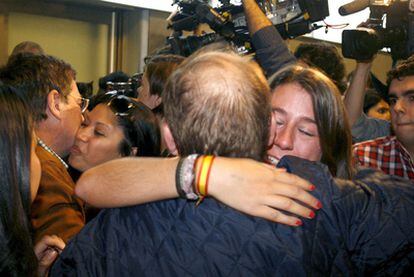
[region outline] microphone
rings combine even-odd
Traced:
[[[347,4],[341,6],[338,11],[340,15],[344,16],[347,15],[358,12],[364,9],[369,6],[370,2],[370,0],[355,0]]]

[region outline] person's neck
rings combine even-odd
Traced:
[[[38,125],[35,130],[36,134],[38,138],[58,155],[61,157],[63,157],[65,153],[64,152],[59,146],[59,132],[56,132],[50,131],[54,129],[48,129],[47,126],[43,125]]]
[[[414,162],[414,142],[412,143],[404,143],[400,141],[399,141],[407,151],[410,156],[412,162]]]
[[[412,162],[414,163],[414,146],[412,147],[410,148],[412,149],[407,149],[408,152],[410,156]]]

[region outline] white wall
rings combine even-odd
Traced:
[[[22,13],[9,13],[8,38],[9,54],[16,45],[23,41],[30,40],[39,43],[44,49],[46,53],[62,59],[71,64],[77,72],[77,80],[83,82],[88,82],[92,80],[96,86],[99,78],[107,74],[108,58],[108,26],[104,24],[97,24],[67,19]]]
[[[325,28],[321,28],[312,32],[309,36],[317,39],[330,41],[334,42],[341,43],[342,30],[351,29],[357,28],[355,27],[362,22],[367,20],[369,16],[369,9],[367,8],[364,10],[357,13],[346,16],[339,15],[338,11],[339,7],[352,1],[349,0],[330,0],[328,5],[330,14],[325,20],[326,23],[330,25],[336,25],[348,23],[350,24],[347,27],[342,29],[338,29],[328,28],[328,32],[325,34]]]

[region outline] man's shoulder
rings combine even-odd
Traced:
[[[64,165],[55,157],[38,145],[36,148],[36,154],[38,155],[41,165],[41,179],[38,194],[54,192],[57,192],[56,188],[58,187],[62,190],[66,191],[70,196],[73,195],[75,184]]]
[[[67,171],[65,167],[59,159],[50,153],[42,147],[38,145],[37,145],[35,150],[41,164],[42,171],[46,170]]]
[[[92,244],[96,249],[104,251],[108,256],[120,250],[119,245],[127,245],[122,251],[129,249],[140,249],[154,252],[161,251],[177,251],[175,243],[187,242],[187,247],[197,245],[193,242],[206,242],[214,234],[220,234],[227,233],[229,229],[233,235],[242,237],[247,241],[257,230],[257,223],[261,222],[260,227],[270,231],[276,228],[277,224],[246,215],[222,204],[211,198],[205,198],[199,206],[193,201],[178,199],[166,200],[129,207],[107,209],[103,210],[90,222],[84,228],[76,237],[73,243],[80,247],[87,247]],[[218,246],[213,244],[212,248]]]
[[[362,142],[375,139],[379,137],[388,136],[390,135],[390,131],[391,129],[389,120],[387,121],[375,118],[369,117],[363,112],[361,115],[352,127],[352,132],[353,140],[357,142]]]
[[[365,141],[358,143],[354,144],[353,147],[354,151],[362,150],[375,149],[386,149],[390,147],[395,144],[396,140],[396,136],[385,136],[387,137],[382,137],[371,140]]]
[[[116,224],[127,227],[141,224],[149,226],[148,224],[152,219],[160,223],[153,228],[163,231],[163,228],[169,228],[168,226],[177,222],[182,222],[181,224],[195,225],[201,222],[204,224],[208,222],[217,222],[230,214],[240,221],[245,218],[252,218],[243,214],[220,203],[213,199],[209,198],[204,199],[198,206],[196,202],[178,198],[176,199],[166,200],[149,203],[128,207],[107,209],[99,214],[95,224],[102,226],[103,223],[110,228],[112,224]],[[133,232],[147,232],[134,227],[130,230]],[[238,219],[236,214],[241,215]],[[159,227],[163,225],[165,227]]]

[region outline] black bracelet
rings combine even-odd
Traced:
[[[175,180],[176,188],[178,194],[180,198],[187,199],[186,194],[182,188],[183,187],[181,183],[182,181],[182,176],[181,178],[183,163],[185,159],[185,158],[180,157],[179,161],[177,165],[175,176]]]

